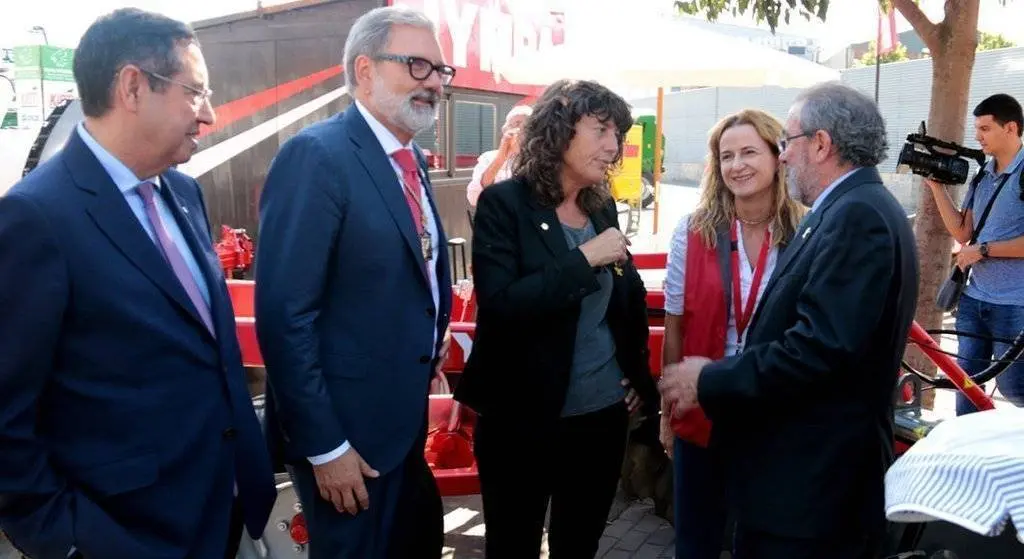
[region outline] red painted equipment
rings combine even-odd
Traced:
[[[472,411],[459,405],[448,395],[430,397],[429,412],[427,458],[442,494],[447,496],[479,493],[479,483],[471,445],[475,416]],[[470,283],[461,282],[453,290],[453,301],[451,330],[453,337],[449,354],[441,368],[447,373],[461,372],[471,351],[475,328],[476,301]],[[235,312],[238,337],[244,365],[261,368],[263,362],[256,337],[253,307],[254,282],[245,280],[228,280],[228,286]],[[956,386],[980,409],[992,409],[993,402],[948,355],[942,353],[937,343],[915,321],[907,341],[918,344]],[[661,357],[665,331],[659,319],[663,316],[664,294],[661,289],[648,289],[647,303],[651,319],[649,342],[651,373],[656,377],[662,376]],[[640,269],[664,269],[666,261],[665,254],[641,254],[633,256]],[[908,375],[902,375],[895,398],[903,405],[915,403],[917,392],[906,382]],[[898,454],[906,449],[911,441],[897,441]]]
[[[226,278],[241,278],[252,264],[254,253],[254,245],[252,240],[248,235],[245,229],[235,229],[223,224],[221,231],[221,240],[214,246]]]

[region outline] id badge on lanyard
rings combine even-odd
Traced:
[[[745,307],[741,299],[741,284],[739,260],[739,250],[736,221],[733,221],[730,232],[731,238],[731,250],[732,292],[733,309],[736,326],[737,337],[736,354],[742,353],[744,334],[752,316],[767,262],[767,258],[771,243],[771,233],[769,228],[766,232],[754,270],[751,284]]]

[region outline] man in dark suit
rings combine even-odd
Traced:
[[[368,12],[353,24],[346,42],[344,58],[347,86],[355,102],[339,115],[309,127],[284,144],[271,167],[260,202],[260,226],[256,270],[256,325],[268,375],[268,420],[273,450],[282,447],[306,514],[313,558],[362,557],[440,557],[443,540],[441,499],[424,457],[428,390],[445,352],[452,292],[445,240],[423,156],[412,140],[415,133],[433,126],[443,87],[454,75],[454,68],[444,65],[432,22],[419,12],[389,6]]]
[[[74,70],[85,118],[62,151],[28,175],[0,200],[0,397],[0,526],[23,553],[35,559],[94,558],[218,558],[237,545],[243,519],[253,537],[262,533],[276,495],[270,461],[247,390],[229,297],[213,248],[202,195],[196,180],[168,168],[192,157],[200,125],[213,123],[205,63],[193,32],[185,24],[154,14],[126,8],[98,19],[84,34],[75,53]]]
[[[711,443],[723,460],[732,507],[737,520],[736,559],[865,559],[878,557],[884,533],[884,474],[893,459],[893,396],[900,362],[916,306],[918,267],[914,238],[905,213],[883,184],[875,166],[886,157],[886,135],[883,121],[874,103],[860,92],[832,82],[814,87],[802,93],[791,110],[780,145],[781,161],[787,165],[789,192],[812,209],[777,265],[752,322],[744,352],[717,362],[694,356],[667,370],[660,389],[678,414],[698,401],[714,424]]]

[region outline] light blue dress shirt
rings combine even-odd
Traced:
[[[133,171],[104,148],[93,138],[80,122],[77,127],[79,135],[121,192],[135,216],[152,241],[159,246],[159,242],[145,210],[144,202],[137,188],[143,181],[136,177]],[[155,196],[154,200],[159,214],[168,234],[181,253],[200,290],[206,304],[210,306],[210,298],[208,284],[195,257],[189,247],[176,220],[175,220],[162,196]],[[162,187],[159,176],[147,180],[153,183],[159,191]],[[183,212],[188,212],[182,207]]]

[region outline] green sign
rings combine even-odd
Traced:
[[[57,47],[46,45],[37,45],[33,46],[19,46],[14,48],[14,71],[15,79],[42,79],[47,81],[64,82],[73,82],[72,62],[74,53],[73,49]]]

